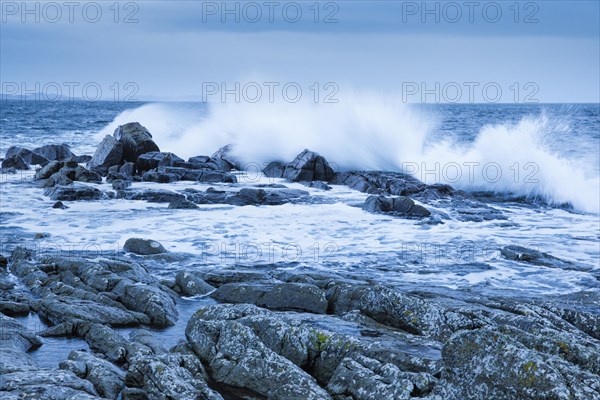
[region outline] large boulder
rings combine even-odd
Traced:
[[[123,144],[112,136],[107,135],[98,146],[91,160],[87,163],[87,167],[92,170],[104,175],[108,174],[108,169],[112,166],[122,164],[123,154]]]
[[[92,383],[102,398],[117,399],[124,385],[125,372],[110,362],[97,357],[89,352],[78,350],[70,353],[67,360],[60,362],[59,369],[70,371],[80,378],[87,380]]]
[[[113,135],[116,139],[122,143],[123,147],[123,160],[127,162],[135,162],[140,155],[150,152],[160,152],[159,148],[153,140],[151,134],[147,129],[137,122],[132,122],[119,126],[115,131]]]
[[[414,217],[418,218],[422,217],[426,217],[431,214],[427,209],[422,206],[418,205],[411,199],[404,196],[396,197],[374,196],[369,196],[363,206],[363,210],[374,213],[391,213],[396,215]]]
[[[213,154],[210,158],[210,162],[216,164],[218,169],[224,171],[229,171],[233,169],[241,170],[243,169],[241,163],[233,158],[231,155],[231,151],[232,149],[231,145],[226,145]]]
[[[311,181],[315,180],[328,182],[333,178],[334,172],[325,158],[315,152],[306,149],[301,153],[290,163],[286,166],[282,177],[296,182],[303,181]]]
[[[70,149],[68,144],[52,145],[47,145],[33,149],[32,152],[41,156],[50,161],[55,160],[61,161],[68,160],[75,158],[76,156]]]
[[[57,185],[68,185],[75,181],[96,183],[100,183],[102,179],[100,175],[81,166],[75,161],[68,161],[64,162],[58,161],[53,161],[49,163],[36,174],[35,179],[42,180],[41,186],[46,187]],[[47,175],[51,172],[53,173],[46,178],[42,178]]]

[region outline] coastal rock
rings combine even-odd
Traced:
[[[132,122],[119,126],[115,131],[113,135],[123,146],[123,160],[126,162],[136,162],[140,155],[151,152],[160,152],[160,149],[152,139],[152,136],[147,129],[137,122]]]
[[[264,345],[251,329],[234,321],[222,321],[204,320],[201,313],[196,313],[189,321],[186,330],[186,337],[193,350],[207,367],[207,371],[213,380],[228,385],[245,388],[273,400],[292,399],[322,400],[331,399],[328,393],[318,385],[312,377],[287,359],[277,354]]]
[[[561,259],[534,249],[516,245],[509,245],[504,247],[500,250],[500,254],[505,258],[509,260],[518,261],[540,266],[570,270],[574,270],[587,271],[591,269],[591,267],[579,266],[571,262],[567,261]]]
[[[152,255],[166,253],[166,249],[158,242],[152,240],[139,238],[129,238],[125,243],[123,247],[123,251],[129,252],[140,255]]]
[[[185,271],[181,271],[177,273],[175,280],[176,286],[181,295],[188,296],[204,295],[216,289],[206,282],[199,276],[192,272]]]
[[[9,400],[28,399],[61,400],[67,399],[88,400],[99,400],[100,398],[92,384],[88,381],[78,377],[70,371],[39,369],[32,373],[31,371],[20,371],[3,374],[0,380],[0,398]]]
[[[424,207],[416,204],[412,199],[403,196],[397,197],[373,196],[369,196],[363,206],[363,210],[374,213],[390,213],[401,216],[414,217],[418,218],[430,216],[432,214]]]
[[[12,146],[6,151],[5,159],[8,159],[16,155],[20,156],[27,164],[44,166],[50,161],[42,156],[33,152],[30,150],[22,147],[16,146]]]
[[[24,158],[17,154],[11,156],[4,159],[1,163],[1,168],[4,169],[27,170],[31,169],[29,165]]]
[[[190,169],[179,167],[158,166],[157,172],[159,173],[178,176],[176,180],[196,181],[198,182],[215,183],[237,183],[237,179],[235,175],[227,172],[207,169]]]
[[[72,159],[77,156],[72,152],[67,144],[53,145],[55,144],[40,147],[33,149],[32,152],[43,157],[48,160],[52,161],[54,160],[59,161],[63,161]]]
[[[227,172],[231,170],[236,169],[241,171],[243,168],[240,162],[234,159],[231,155],[232,149],[232,145],[226,145],[218,150],[210,157],[210,161],[216,164],[219,170]]]
[[[10,373],[11,372],[37,369],[37,365],[27,353],[28,351],[36,349],[42,345],[41,338],[28,330],[23,324],[13,318],[0,314],[0,354],[3,354],[0,358],[0,374]]]
[[[149,202],[156,203],[169,203],[171,202],[184,200],[187,198],[182,194],[167,190],[159,189],[149,189],[135,190],[127,189],[129,190],[118,191],[116,197],[125,199],[130,200],[145,200]]]
[[[102,180],[101,176],[95,172],[87,170],[87,169],[79,165],[74,161],[69,161],[65,162],[58,162],[60,167],[59,169],[46,179],[42,181],[42,186],[47,187],[57,185],[68,185],[75,181],[83,182],[100,183]],[[46,171],[39,170],[39,176],[46,175]],[[52,164],[51,170],[56,169],[56,164]],[[50,167],[50,164],[46,165]]]
[[[137,171],[141,174],[148,171],[158,168],[160,166],[173,166],[175,162],[183,162],[184,160],[172,153],[155,151],[145,153],[141,154],[137,159],[136,164]]]
[[[113,166],[122,164],[123,154],[123,144],[112,136],[107,135],[98,146],[91,160],[87,164],[87,168],[104,176],[108,173],[108,169]]]
[[[77,183],[74,183],[69,185],[57,185],[49,188],[44,191],[44,195],[48,196],[53,200],[68,201],[91,200],[97,200],[102,198],[102,192],[96,188],[90,186]]]
[[[310,312],[323,314],[326,312],[328,305],[324,292],[314,285],[298,283],[282,283],[273,285],[261,284],[229,283],[219,287],[212,296],[221,302],[232,303],[245,303],[254,304],[261,307],[278,310],[290,310]]]
[[[57,209],[67,209],[68,207],[61,201],[57,201],[52,207],[52,208]]]
[[[116,400],[124,386],[125,372],[113,364],[94,355],[85,351],[71,351],[68,357],[68,360],[60,362],[59,367],[62,370],[70,371],[80,378],[91,382],[101,397]]]
[[[270,178],[283,178],[284,172],[286,167],[285,163],[275,161],[268,164],[262,171],[265,175],[266,176]]]
[[[129,180],[121,179],[117,179],[112,181],[112,187],[113,189],[118,191],[120,190],[124,190],[131,186],[131,181]]]
[[[170,202],[168,208],[171,209],[197,209],[198,207],[196,204],[186,199],[182,199]]]
[[[303,181],[329,181],[334,177],[334,172],[325,158],[315,152],[305,149],[290,163],[286,167],[283,173],[283,178],[298,182]]]

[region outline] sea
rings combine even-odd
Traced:
[[[101,139],[123,123],[136,121],[147,127],[161,150],[172,152],[183,158],[211,154],[228,143],[245,170],[238,172],[238,187],[277,184],[309,191],[314,201],[274,206],[201,205],[196,210],[171,210],[164,204],[119,199],[67,202],[69,209],[56,209],[33,180],[34,169],[0,176],[0,224],[3,254],[7,257],[14,246],[23,245],[42,252],[78,251],[117,254],[128,237],[152,238],[180,257],[177,262],[152,264],[152,273],[163,279],[173,278],[178,270],[239,265],[334,272],[377,280],[416,290],[423,287],[458,290],[472,293],[543,297],[599,288],[600,282],[600,105],[596,104],[404,104],[368,97],[332,104],[221,104],[162,102],[0,101],[0,158],[13,145],[32,149],[41,145],[67,143],[76,155],[92,155]],[[406,172],[427,183],[444,183],[469,193],[490,193],[488,205],[502,212],[507,219],[479,221],[449,217],[439,224],[424,224],[420,221],[364,212],[360,206],[369,195],[335,184],[329,192],[264,176],[259,171],[271,161],[290,161],[305,148],[321,153],[337,171],[376,170]],[[569,262],[574,268],[556,268],[508,260],[499,253],[502,246],[517,245],[540,251]],[[181,191],[188,188],[201,190],[228,185],[193,182],[156,183],[134,182],[133,186]],[[184,316],[197,308],[193,298],[179,312]],[[54,348],[58,354],[64,354],[64,341]],[[112,186],[104,182],[96,186],[108,192]],[[37,358],[56,359],[44,353]]]

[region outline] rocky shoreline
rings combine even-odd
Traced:
[[[130,238],[117,253],[92,255],[74,251],[46,254],[19,245],[0,259],[0,398],[15,399],[300,399],[366,400],[371,399],[600,399],[600,291],[592,289],[567,295],[542,297],[494,296],[460,290],[405,286],[350,273],[337,273],[335,269],[303,270],[284,263],[216,267],[195,263],[193,269],[177,270],[180,257],[152,239]],[[243,168],[226,146],[211,156],[199,156],[184,160],[174,154],[161,151],[146,128],[135,122],[118,127],[113,136],[106,136],[92,157],[74,155],[65,145],[55,145],[31,150],[12,147],[1,164],[4,172],[40,165],[34,180],[59,209],[74,201],[95,201],[106,198],[136,200],[169,204],[169,209],[193,209],[203,204],[250,205],[319,204],[322,200],[306,191],[279,184],[237,185]],[[267,176],[304,184],[308,188],[327,191],[330,185],[344,185],[370,195],[360,207],[366,212],[381,213],[431,226],[450,220],[477,222],[508,218],[487,197],[464,193],[446,185],[427,185],[407,175],[389,172],[335,171],[324,157],[307,149],[289,163],[272,162],[262,172]],[[549,268],[587,272],[587,267],[521,246],[506,246],[498,250],[505,260]],[[31,355],[47,338],[81,338],[88,347],[66,353],[56,368],[42,368]],[[219,184],[205,190],[187,188],[177,191],[145,186],[182,181]],[[160,333],[180,322],[187,323],[175,346],[165,346]],[[198,301],[197,310],[184,322],[177,308],[184,298]],[[44,329],[33,331],[21,319],[32,312],[44,322]],[[177,272],[163,280],[154,273],[157,262]]]

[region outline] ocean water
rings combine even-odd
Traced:
[[[335,105],[295,104],[254,104],[147,103],[2,101],[0,154],[13,145],[32,147],[55,143],[68,143],[76,154],[91,154],[104,135],[111,134],[119,124],[136,120],[148,128],[161,149],[185,157],[211,154],[224,144],[233,144],[234,153],[249,169],[239,173],[239,185],[178,182],[170,184],[134,183],[134,188],[152,187],[178,191],[188,188],[204,190],[213,185],[225,190],[265,183],[280,183],[310,192],[314,203],[256,207],[252,206],[203,205],[197,210],[171,210],[164,204],[111,199],[91,202],[70,202],[66,210],[52,209],[52,203],[32,181],[34,171],[3,175],[0,184],[0,213],[4,254],[18,242],[46,252],[74,249],[91,252],[118,251],[128,237],[147,237],[161,242],[168,250],[184,254],[178,262],[152,265],[152,272],[167,279],[181,269],[249,265],[277,264],[281,268],[337,271],[417,288],[421,286],[546,296],[569,293],[598,286],[600,263],[599,179],[600,113],[598,105],[431,105],[409,106],[367,97]],[[325,192],[257,174],[256,168],[272,160],[288,161],[305,148],[321,152],[338,170],[361,169],[405,171],[429,183],[443,182],[467,191],[489,191],[513,200],[489,203],[506,214],[507,220],[468,222],[450,219],[436,226],[362,211],[359,206],[368,195],[338,185]],[[502,259],[498,249],[510,243],[530,247],[574,263],[575,269],[548,268]],[[34,240],[35,233],[47,233],[47,238]],[[106,183],[97,186],[106,192],[112,189]]]

